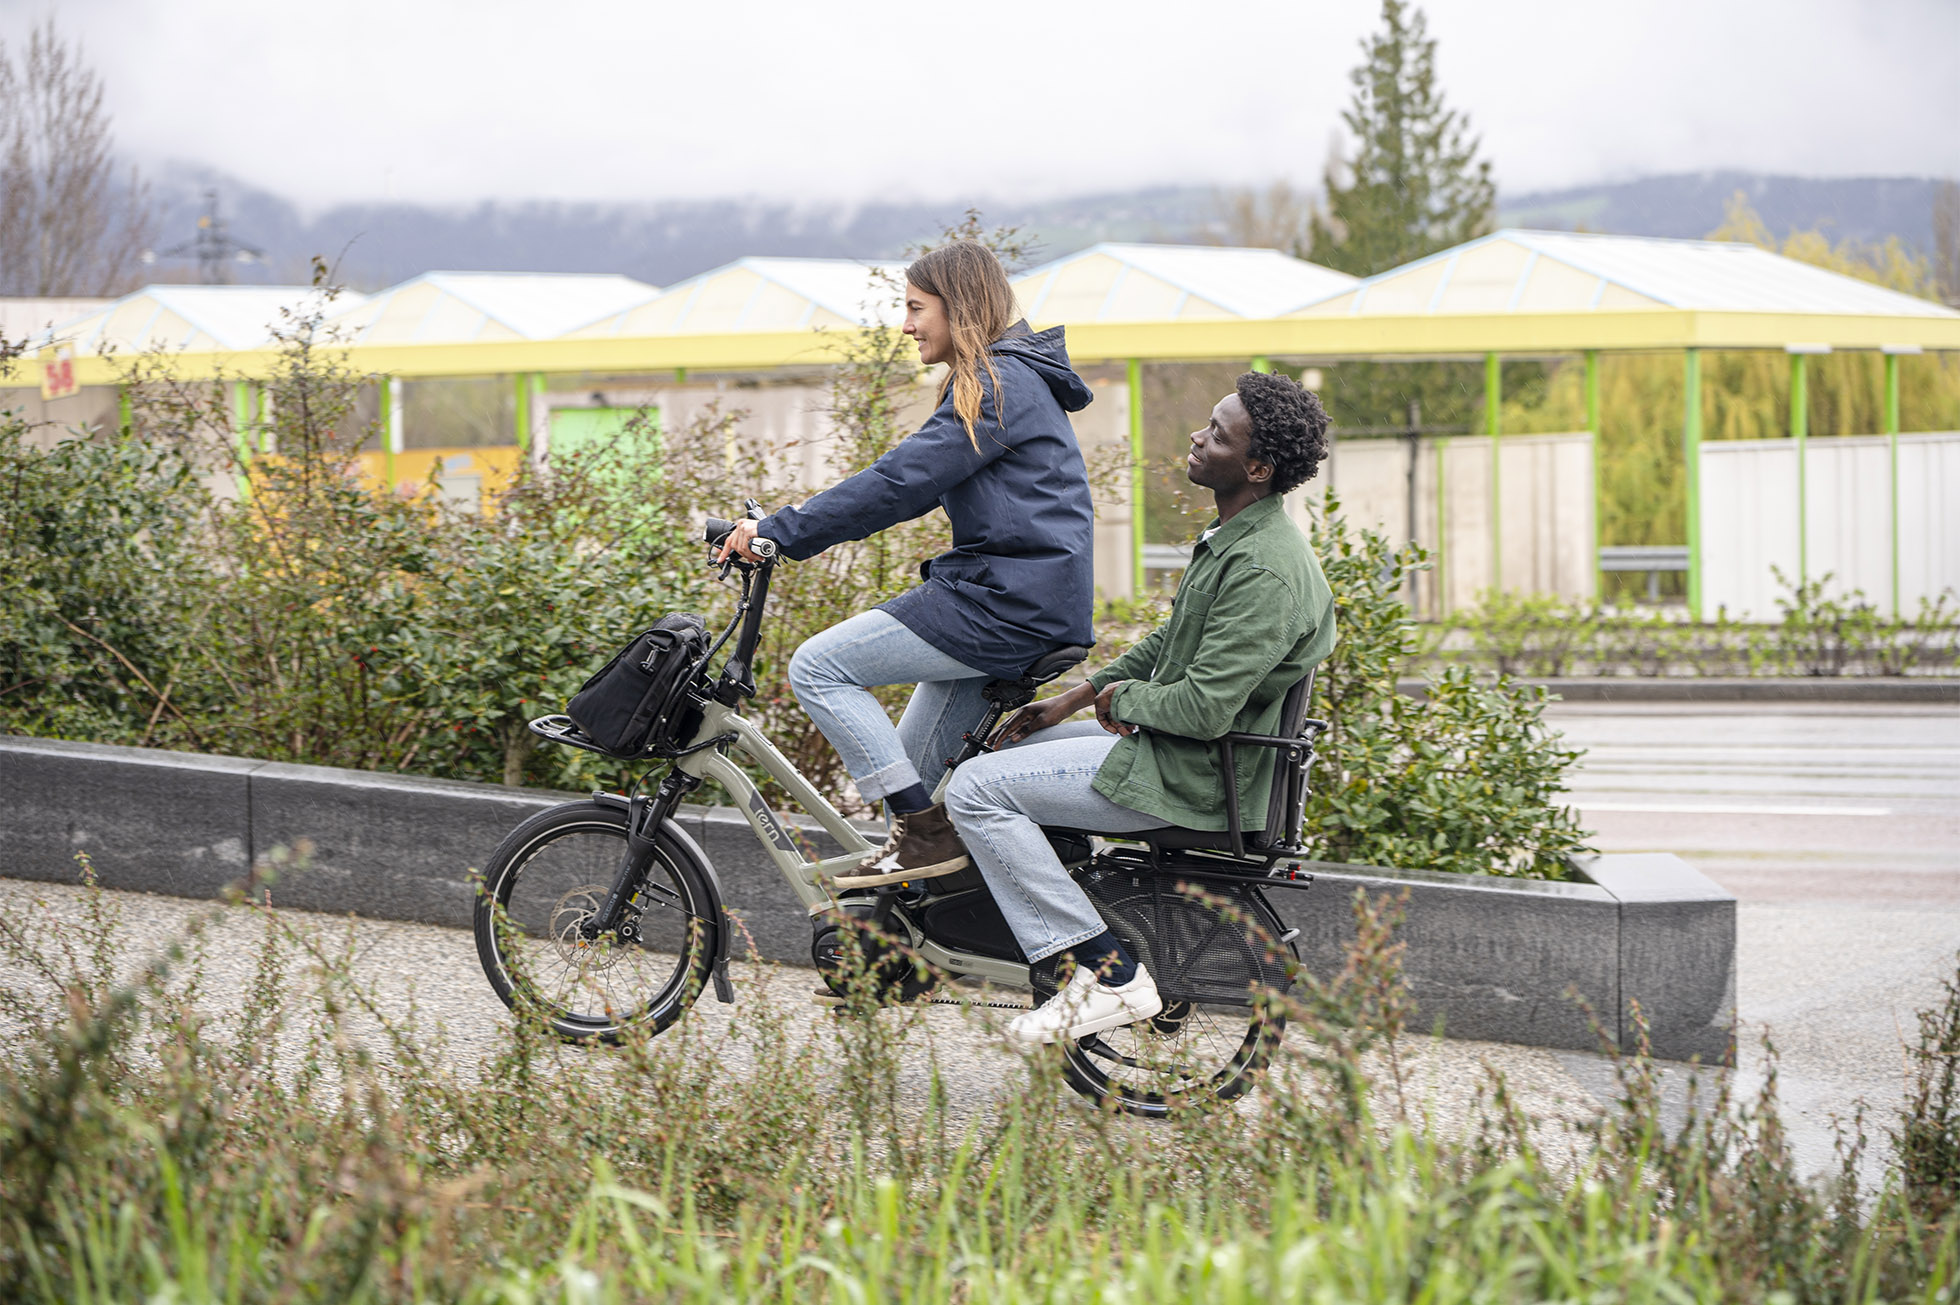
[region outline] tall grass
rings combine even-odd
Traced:
[[[79,923],[0,919],[0,1013],[13,1028],[0,1085],[0,1299],[32,1301],[1172,1301],[1652,1299],[1947,1300],[1957,1252],[1955,1224],[1906,1186],[1859,1192],[1853,1140],[1842,1173],[1822,1185],[1799,1180],[1778,1128],[1773,1082],[1755,1102],[1714,1101],[1669,1133],[1649,1062],[1622,1061],[1619,1097],[1573,1133],[1528,1117],[1500,1076],[1487,1083],[1467,1128],[1441,1128],[1405,1102],[1392,1036],[1402,1008],[1391,912],[1359,899],[1357,948],[1340,975],[1304,977],[1283,1002],[1296,1032],[1257,1096],[1244,1106],[1150,1124],[1089,1109],[1066,1089],[1052,1056],[1029,1056],[991,1107],[961,1120],[936,1090],[917,1108],[898,1100],[910,1010],[832,1019],[750,1001],[726,1027],[688,1019],[660,1038],[602,1051],[566,1049],[520,1021],[482,1063],[463,1066],[417,1021],[388,1018],[350,950],[259,906],[251,978],[235,1009],[212,1011],[212,914],[146,964],[123,951],[130,929],[111,897],[89,889]]]

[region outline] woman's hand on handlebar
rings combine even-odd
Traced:
[[[733,528],[724,539],[714,559],[718,563],[725,562],[732,551],[744,561],[756,563],[763,560],[750,549],[750,542],[757,536],[757,523],[754,519],[743,518],[734,522]]]
[[[996,739],[996,746],[1004,746],[1018,741],[1033,733],[1058,725],[1095,700],[1095,690],[1085,682],[1059,695],[1024,707],[1007,722]]]

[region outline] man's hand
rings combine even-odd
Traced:
[[[754,519],[744,518],[736,521],[731,531],[725,538],[714,558],[716,563],[725,562],[732,551],[747,562],[758,563],[762,560],[750,550],[749,543],[757,536],[757,523]]]
[[[1095,710],[1098,723],[1107,731],[1126,738],[1134,733],[1137,727],[1116,719],[1113,714],[1113,699],[1115,691],[1122,685],[1130,681],[1115,681],[1106,686],[1095,698]]]
[[[1004,746],[1018,741],[1035,732],[1050,728],[1061,723],[1094,700],[1094,690],[1085,682],[1053,698],[1028,705],[1015,714],[1000,731],[996,746]]]

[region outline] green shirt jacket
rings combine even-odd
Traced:
[[[1215,831],[1228,828],[1221,759],[1215,740],[1232,731],[1271,734],[1277,729],[1283,697],[1290,688],[1330,653],[1336,634],[1332,591],[1302,532],[1285,514],[1281,495],[1270,495],[1251,504],[1198,543],[1177,591],[1169,620],[1088,680],[1098,692],[1120,680],[1111,707],[1118,720],[1141,727],[1115,744],[1092,783],[1096,791],[1115,802],[1186,828]],[[1276,757],[1273,748],[1238,749],[1239,803],[1245,830],[1263,829]]]

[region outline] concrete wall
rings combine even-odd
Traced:
[[[581,795],[0,735],[0,876],[73,883],[76,851],[87,851],[105,887],[211,898],[274,847],[312,840],[313,869],[281,880],[272,894],[279,905],[466,928],[475,902],[468,871],[485,863],[507,831],[536,810]],[[1588,1002],[1609,1035],[1631,1046],[1636,1000],[1651,1024],[1654,1053],[1666,1058],[1724,1058],[1734,1006],[1735,900],[1676,857],[1600,856],[1582,867],[1590,882],[1558,883],[1310,864],[1317,880],[1310,890],[1275,889],[1270,896],[1315,974],[1333,974],[1352,935],[1352,894],[1407,894],[1404,974],[1416,1007],[1414,1031],[1589,1051],[1599,1045],[1574,995]],[[732,809],[685,808],[680,820],[719,872],[724,894],[765,957],[807,965],[810,931],[807,915]],[[830,841],[805,825],[823,853]]]
[[[1506,590],[1590,601],[1597,593],[1592,440],[1586,432],[1500,437],[1497,507],[1502,524],[1497,568],[1493,562],[1491,446],[1487,437],[1423,438],[1416,453],[1413,538],[1437,554],[1437,567],[1417,578],[1418,611],[1458,610],[1475,605],[1479,594],[1500,582]],[[1410,451],[1406,438],[1338,439],[1322,487],[1334,489],[1350,524],[1386,532],[1397,544],[1411,538]]]

